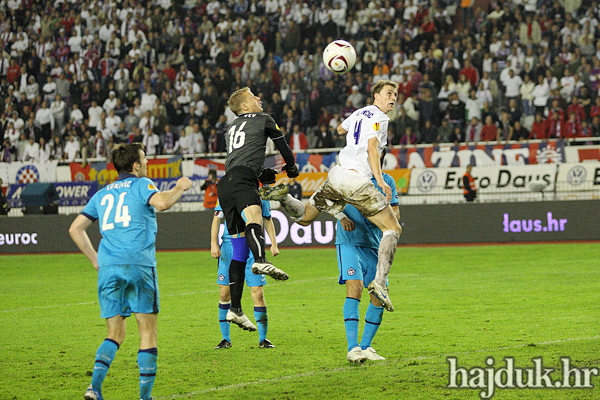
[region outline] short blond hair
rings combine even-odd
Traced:
[[[399,86],[397,83],[389,80],[379,80],[374,86],[372,90],[372,92],[373,96],[378,93],[382,90],[384,86],[388,85],[391,86],[397,91]]]
[[[239,115],[241,110],[241,106],[245,100],[245,94],[251,91],[249,87],[244,87],[234,92],[230,97],[227,103],[231,110],[235,115]]]

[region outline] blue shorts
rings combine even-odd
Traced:
[[[217,284],[222,285],[229,285],[229,268],[232,257],[232,245],[230,243],[221,245],[221,255],[218,261],[218,273]],[[254,258],[251,252],[250,253],[246,264],[245,273],[245,279],[248,287],[252,287],[263,286],[267,284],[265,276],[261,274],[257,275],[253,274],[251,270],[252,266],[254,263]]]
[[[132,313],[143,313],[150,314],[159,312],[159,295],[156,269],[151,267],[135,265],[112,265],[99,267],[98,278],[98,294],[102,318],[110,318],[119,315],[129,317]]]
[[[374,279],[377,271],[378,253],[377,249],[356,246],[347,244],[336,245],[338,261],[338,265],[340,273],[339,284],[345,284],[346,280],[362,280],[365,288]]]

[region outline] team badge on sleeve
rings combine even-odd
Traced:
[[[375,131],[379,131],[380,129],[380,124],[378,123],[374,123],[373,128]]]
[[[149,190],[158,190],[158,188],[152,184],[149,184],[148,187]]]

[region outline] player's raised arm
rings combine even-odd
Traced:
[[[293,152],[286,141],[283,133],[275,122],[272,117],[268,116],[265,125],[265,132],[273,141],[278,150],[281,154],[286,164],[284,168],[290,178],[299,176],[299,171],[295,164],[295,158]]]
[[[192,185],[192,183],[190,179],[186,177],[181,177],[177,182],[175,187],[167,191],[161,192],[154,195],[150,198],[149,204],[157,209],[157,210],[162,211],[169,209],[171,207],[180,199],[184,192],[190,189]]]

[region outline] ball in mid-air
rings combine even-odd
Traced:
[[[356,52],[353,46],[349,42],[342,40],[336,40],[327,45],[327,46],[323,52],[323,61],[326,67],[333,72],[339,74],[345,73],[354,67],[356,60]]]

